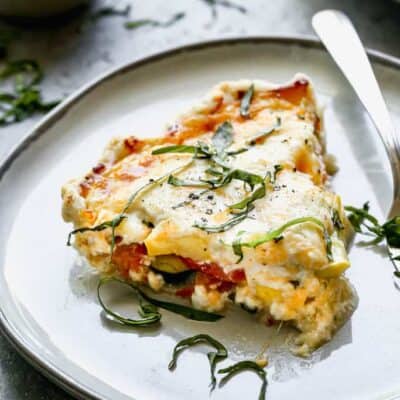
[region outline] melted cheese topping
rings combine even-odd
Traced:
[[[63,217],[77,227],[94,226],[114,218],[123,210],[130,196],[145,186],[126,212],[127,216],[116,229],[117,248],[129,250],[132,244],[145,244],[146,266],[157,256],[171,254],[190,259],[200,264],[217,264],[226,276],[241,268],[245,274],[245,280],[229,289],[235,293],[236,302],[263,311],[277,320],[290,321],[303,332],[297,341],[296,353],[306,354],[329,338],[351,313],[354,296],[351,288],[341,274],[349,265],[345,248],[349,227],[339,197],[324,187],[327,177],[324,161],[324,141],[311,85],[306,77],[298,75],[288,85],[276,86],[260,81],[254,81],[255,91],[251,104],[249,118],[242,118],[239,111],[241,99],[252,81],[225,82],[217,86],[203,102],[172,124],[164,137],[155,139],[114,139],[105,151],[101,162],[83,179],[72,180],[63,187]],[[226,120],[232,123],[234,135],[231,151],[247,147],[247,151],[228,158],[230,167],[262,176],[273,173],[277,164],[283,168],[276,176],[275,182],[266,186],[266,195],[254,202],[254,208],[242,222],[223,232],[210,233],[194,225],[218,226],[233,217],[227,207],[250,195],[251,191],[244,182],[237,180],[215,190],[170,185],[167,181],[168,175],[187,181],[198,181],[208,175],[209,160],[193,159],[192,154],[172,153],[153,155],[152,150],[171,144],[210,144],[216,128]],[[105,272],[121,271],[121,265],[109,264],[111,235],[110,229],[76,234],[75,246],[93,265]],[[243,242],[280,227],[287,222],[299,217],[314,217],[321,221],[332,240],[333,261],[329,259],[324,231],[315,224],[308,222],[290,227],[285,231],[283,240],[267,242],[254,248],[244,248],[244,259],[239,264],[231,246],[240,234]],[[229,300],[227,294],[212,286],[196,283],[192,297],[193,306],[212,311],[221,310]],[[128,262],[129,279],[147,283],[158,291],[164,283],[149,267],[134,272]],[[263,139],[249,146],[253,138],[275,126],[279,119],[280,127]],[[345,229],[337,229],[332,221],[333,210],[340,217]]]

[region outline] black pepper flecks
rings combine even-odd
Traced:
[[[154,228],[154,224],[152,222],[144,220],[142,220],[142,223],[148,227],[150,228]]]
[[[295,287],[293,288],[297,288],[300,284],[300,282],[296,280],[290,280],[289,282]]]
[[[198,194],[194,193],[190,193],[188,197],[190,198],[188,199],[194,200],[198,200],[200,197]]]
[[[208,215],[212,215],[213,214],[213,210],[211,209],[206,209],[205,213]]]

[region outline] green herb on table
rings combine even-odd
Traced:
[[[202,0],[203,2],[211,8],[212,16],[215,20],[218,16],[217,7],[219,6],[236,10],[242,14],[246,14],[248,10],[244,7],[240,5],[234,3],[228,0]]]
[[[40,66],[37,61],[28,59],[21,59],[23,60],[11,61],[6,63],[4,67],[0,71],[0,79],[3,80],[10,77],[15,76],[16,80],[15,84],[18,85],[19,89],[30,87],[37,84],[42,80],[43,76],[43,72]]]
[[[152,324],[159,321],[162,315],[157,312],[157,307],[164,309],[188,319],[193,320],[207,322],[214,322],[224,317],[222,315],[195,309],[191,307],[180,304],[165,301],[153,298],[149,296],[137,286],[126,281],[116,278],[104,278],[99,282],[98,289],[99,302],[106,314],[112,319],[114,318],[117,322],[123,325],[134,326],[142,326]],[[128,318],[124,317],[113,311],[108,307],[106,307],[101,297],[100,288],[106,284],[111,282],[118,283],[129,287],[139,296],[140,304],[139,313],[146,321],[138,320],[140,321],[133,320],[134,322]]]
[[[225,374],[220,383],[220,385],[226,384],[232,377],[241,372],[250,370],[256,372],[262,381],[262,384],[259,395],[258,400],[265,400],[267,385],[267,378],[266,371],[260,365],[253,361],[249,361],[245,360],[247,361],[242,361],[230,366],[226,368],[221,369],[217,372],[220,374]]]
[[[6,92],[0,93],[0,125],[5,125],[23,120],[38,112],[44,113],[49,111],[59,103],[59,101],[45,102],[42,99],[41,94],[36,85],[40,83],[43,77],[43,73],[38,63],[33,60],[20,60],[7,63],[0,72],[0,80],[5,80],[11,77],[15,77],[14,86],[14,92]]]
[[[175,13],[172,17],[165,21],[161,21],[153,19],[141,19],[133,21],[129,21],[124,24],[125,28],[130,30],[137,29],[141,27],[146,26],[166,28],[171,26],[175,24],[179,21],[183,19],[186,15],[184,12]]]
[[[289,221],[278,228],[270,231],[264,234],[258,235],[258,237],[250,241],[246,242],[242,241],[241,237],[244,232],[241,232],[237,239],[233,242],[232,247],[235,255],[239,256],[238,263],[243,259],[243,247],[254,248],[260,245],[273,240],[280,239],[285,230],[295,225],[306,223],[311,223],[318,226],[322,230],[326,246],[327,257],[329,261],[332,261],[332,257],[331,240],[329,235],[323,223],[318,219],[314,217],[301,217]]]
[[[121,9],[113,7],[103,7],[96,10],[90,16],[90,20],[95,21],[101,18],[105,17],[120,16],[125,17],[130,15],[131,10],[131,6],[127,5],[126,7]]]
[[[254,84],[252,84],[246,92],[243,97],[241,101],[240,108],[240,115],[245,118],[249,118],[250,114],[250,107],[251,103],[254,93]]]
[[[181,340],[174,348],[172,358],[168,366],[168,369],[171,370],[175,369],[178,357],[180,353],[189,348],[196,345],[204,343],[216,349],[216,351],[209,352],[207,355],[210,365],[211,381],[210,385],[212,390],[214,390],[216,385],[215,368],[216,370],[217,363],[225,359],[228,355],[227,348],[226,350],[225,346],[215,339],[210,336],[206,334],[200,334]]]

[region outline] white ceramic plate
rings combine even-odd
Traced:
[[[29,360],[51,378],[78,397],[119,400],[126,399],[151,400],[208,399],[209,370],[203,347],[183,353],[175,373],[168,372],[167,366],[173,347],[181,338],[201,332],[209,332],[228,346],[231,361],[252,357],[276,337],[276,328],[268,329],[254,322],[250,316],[242,311],[232,312],[222,321],[214,324],[194,323],[164,312],[162,329],[138,330],[117,329],[102,321],[94,292],[97,277],[78,262],[75,252],[64,245],[69,228],[60,217],[60,186],[68,179],[84,172],[94,164],[108,140],[116,134],[158,135],[168,121],[198,99],[214,84],[224,79],[257,78],[278,82],[288,80],[297,71],[304,72],[313,78],[320,101],[324,106],[329,151],[337,156],[340,170],[334,180],[334,186],[346,203],[358,205],[369,199],[373,212],[381,218],[388,211],[391,195],[391,181],[388,161],[375,131],[365,113],[327,54],[313,40],[260,38],[209,43],[170,52],[130,65],[96,81],[62,104],[44,120],[10,156],[1,169],[0,194],[1,243],[0,299],[1,323],[4,333]],[[298,359],[273,346],[268,351],[270,357],[268,399],[333,399],[400,399],[399,369],[400,365],[400,294],[394,286],[391,265],[382,249],[368,250],[353,247],[350,254],[353,266],[347,274],[359,293],[359,306],[352,318],[337,334],[331,342],[320,349],[309,359]],[[400,63],[394,59],[374,54],[374,66],[395,122],[400,123]],[[249,372],[236,377],[225,387],[214,392],[213,399],[256,399],[259,388],[258,378]]]

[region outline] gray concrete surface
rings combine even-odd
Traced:
[[[367,46],[400,57],[400,4],[387,0],[239,0],[235,1],[246,6],[248,14],[242,14],[232,9],[218,7],[218,18],[213,21],[210,8],[201,0],[140,0],[108,1],[99,0],[94,2],[91,10],[83,11],[68,19],[51,19],[49,24],[32,27],[20,26],[21,36],[10,48],[10,58],[34,58],[41,62],[46,72],[43,89],[46,98],[51,99],[71,93],[82,85],[102,73],[126,62],[163,49],[204,39],[219,38],[236,35],[301,34],[312,34],[310,19],[314,12],[326,8],[334,8],[344,10],[353,20]],[[11,347],[5,339],[0,336],[0,400],[11,400],[29,399],[36,400],[64,400],[72,398],[51,383],[22,359]],[[149,18],[168,19],[172,14],[182,11],[186,13],[186,17],[170,28],[143,27],[137,30],[127,31],[122,25],[128,18],[120,17],[107,17],[88,23],[88,15],[99,7],[111,4],[122,8],[127,4],[133,4],[130,19]],[[0,129],[0,158],[4,157],[13,145],[28,132],[40,116]]]

